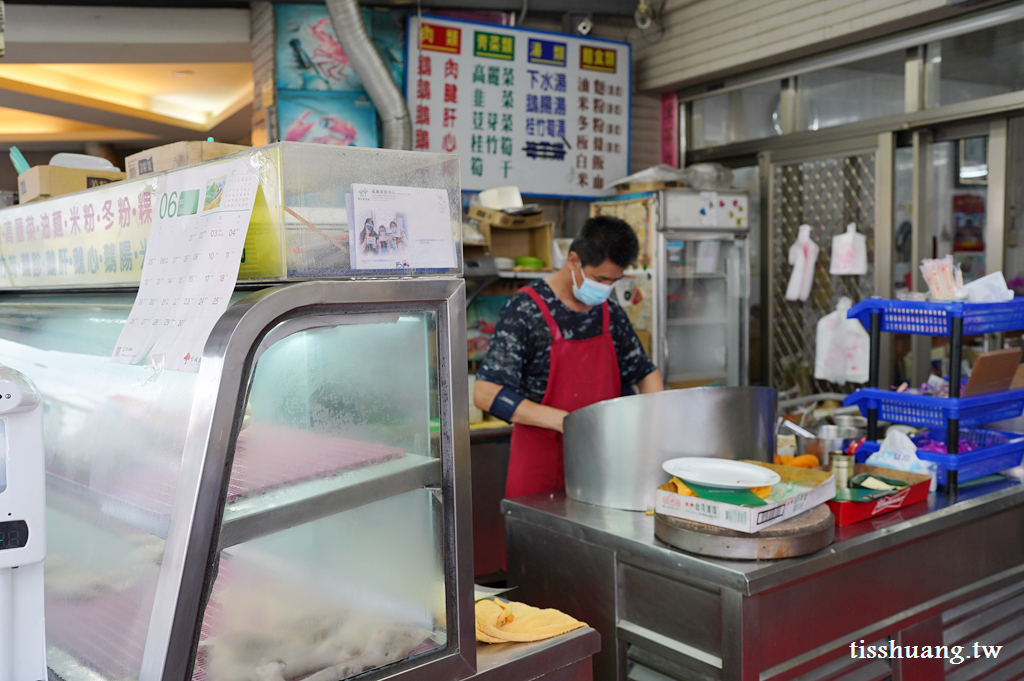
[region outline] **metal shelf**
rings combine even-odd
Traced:
[[[666,324],[671,327],[676,326],[725,325],[729,323],[727,319],[721,318],[696,318],[682,317],[667,320]]]
[[[406,454],[400,458],[348,471],[330,477],[309,479],[245,496],[225,507],[220,538],[220,549],[377,501],[425,487],[441,485],[442,471],[440,460],[426,456]]]
[[[517,279],[530,280],[543,278],[552,274],[552,271],[520,271],[502,270],[498,272],[498,276],[503,279]]]

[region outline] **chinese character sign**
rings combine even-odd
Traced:
[[[113,183],[99,189],[11,207],[0,212],[0,288],[17,287],[124,284],[137,282],[147,247],[150,226],[159,207],[154,201],[155,179]]]
[[[631,58],[629,44],[565,36],[430,17],[410,18],[407,96],[414,129],[414,150],[459,154],[464,190],[481,190],[496,186],[517,185],[523,193],[566,196],[594,196],[628,173]]]

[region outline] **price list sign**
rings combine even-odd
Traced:
[[[628,174],[631,59],[629,44],[438,18],[410,18],[407,96],[414,126],[414,150],[460,154],[463,189],[474,191],[505,185],[517,185],[523,193],[558,196],[593,196],[603,194],[605,187]]]
[[[258,177],[245,159],[204,166],[190,172],[176,173],[163,178],[154,195],[155,208],[138,294],[128,319],[118,339],[112,359],[115,363],[142,364],[183,371],[198,371],[204,346],[211,330],[227,307],[236,282],[258,187]]]

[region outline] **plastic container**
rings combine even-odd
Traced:
[[[963,438],[984,446],[980,449],[958,454],[944,454],[918,450],[917,455],[921,460],[938,463],[937,482],[940,486],[945,484],[946,470],[957,470],[960,483],[1013,468],[1021,464],[1024,454],[1024,434],[986,429],[962,430],[958,434]],[[923,431],[913,438],[915,445],[928,437],[934,440],[945,442],[947,437],[944,427],[939,429]],[[856,453],[857,462],[862,463],[872,454],[880,450],[879,443],[870,441],[864,443]]]
[[[869,409],[878,409],[878,420],[921,427],[946,428],[948,419],[959,419],[961,427],[974,426],[1017,417],[1024,413],[1024,389],[1010,390],[963,398],[949,398],[896,392],[874,388],[863,388],[844,399],[844,406],[856,405],[866,417]]]
[[[963,335],[972,335],[1010,331],[1024,329],[1024,296],[1009,301],[992,303],[943,302],[926,302],[891,300],[880,298],[870,298],[854,305],[848,312],[848,318],[856,318],[870,332],[871,313],[882,312],[881,331],[886,332],[938,336],[949,336],[951,332],[951,318],[963,318]]]
[[[941,485],[945,484],[946,470],[958,470],[958,482],[963,482],[1016,467],[1021,464],[1024,453],[1024,434],[984,429],[960,430],[959,437],[983,446],[981,449],[959,454],[943,454],[918,450],[917,454],[920,459],[937,463],[938,467],[937,483]],[[946,434],[943,429],[931,431],[924,431],[914,438],[915,444],[927,437],[939,441],[946,441]]]

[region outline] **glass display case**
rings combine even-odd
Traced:
[[[2,287],[50,290],[0,292],[0,362],[25,373],[44,395],[48,541],[46,568],[47,662],[54,676],[65,681],[337,681],[365,673],[371,678],[463,679],[475,671],[464,285],[461,279],[459,161],[453,156],[282,143],[203,164],[210,167],[243,159],[260,181],[235,294],[206,342],[198,373],[110,361],[134,301],[139,268],[90,271],[89,248],[109,252],[102,239],[144,239],[149,226],[134,223],[147,190],[158,196],[170,173],[0,210],[0,230],[35,228],[34,244],[14,242],[13,249],[81,248],[83,268],[35,276],[31,266],[14,274],[6,251]],[[452,266],[390,271],[354,267],[347,254],[354,241],[349,194],[357,184],[427,188],[441,198],[434,212],[451,215]],[[90,203],[136,208],[114,238],[98,229],[55,235],[53,216]]]
[[[203,163],[205,170],[241,161],[259,183],[238,275],[239,281],[266,282],[334,277],[355,277],[462,274],[460,171],[458,157],[454,155],[281,142]],[[0,262],[0,289],[83,288],[138,285],[154,218],[174,215],[179,207],[177,193],[165,192],[170,177],[196,172],[195,166],[95,187],[84,191],[0,209],[0,237],[4,246]],[[349,216],[354,185],[445,191],[450,223],[450,256],[444,266],[424,267],[406,266],[387,269],[364,267],[352,255],[362,242],[353,217]],[[416,215],[389,215],[393,239],[403,238],[410,247],[416,239]],[[197,187],[192,198],[197,201],[202,187]],[[433,241],[449,235],[430,234]],[[189,209],[195,213],[200,205],[193,203]]]
[[[132,303],[131,294],[8,295],[0,300],[0,358],[31,377],[45,397],[49,541],[46,576],[48,662],[62,679],[191,679],[217,681],[306,677],[341,679],[388,665],[387,675],[418,669],[433,678],[462,678],[473,671],[472,571],[467,514],[468,465],[467,412],[465,385],[464,290],[460,280],[313,282],[280,286],[240,297],[213,330],[199,374],[113,364],[109,356]]]

